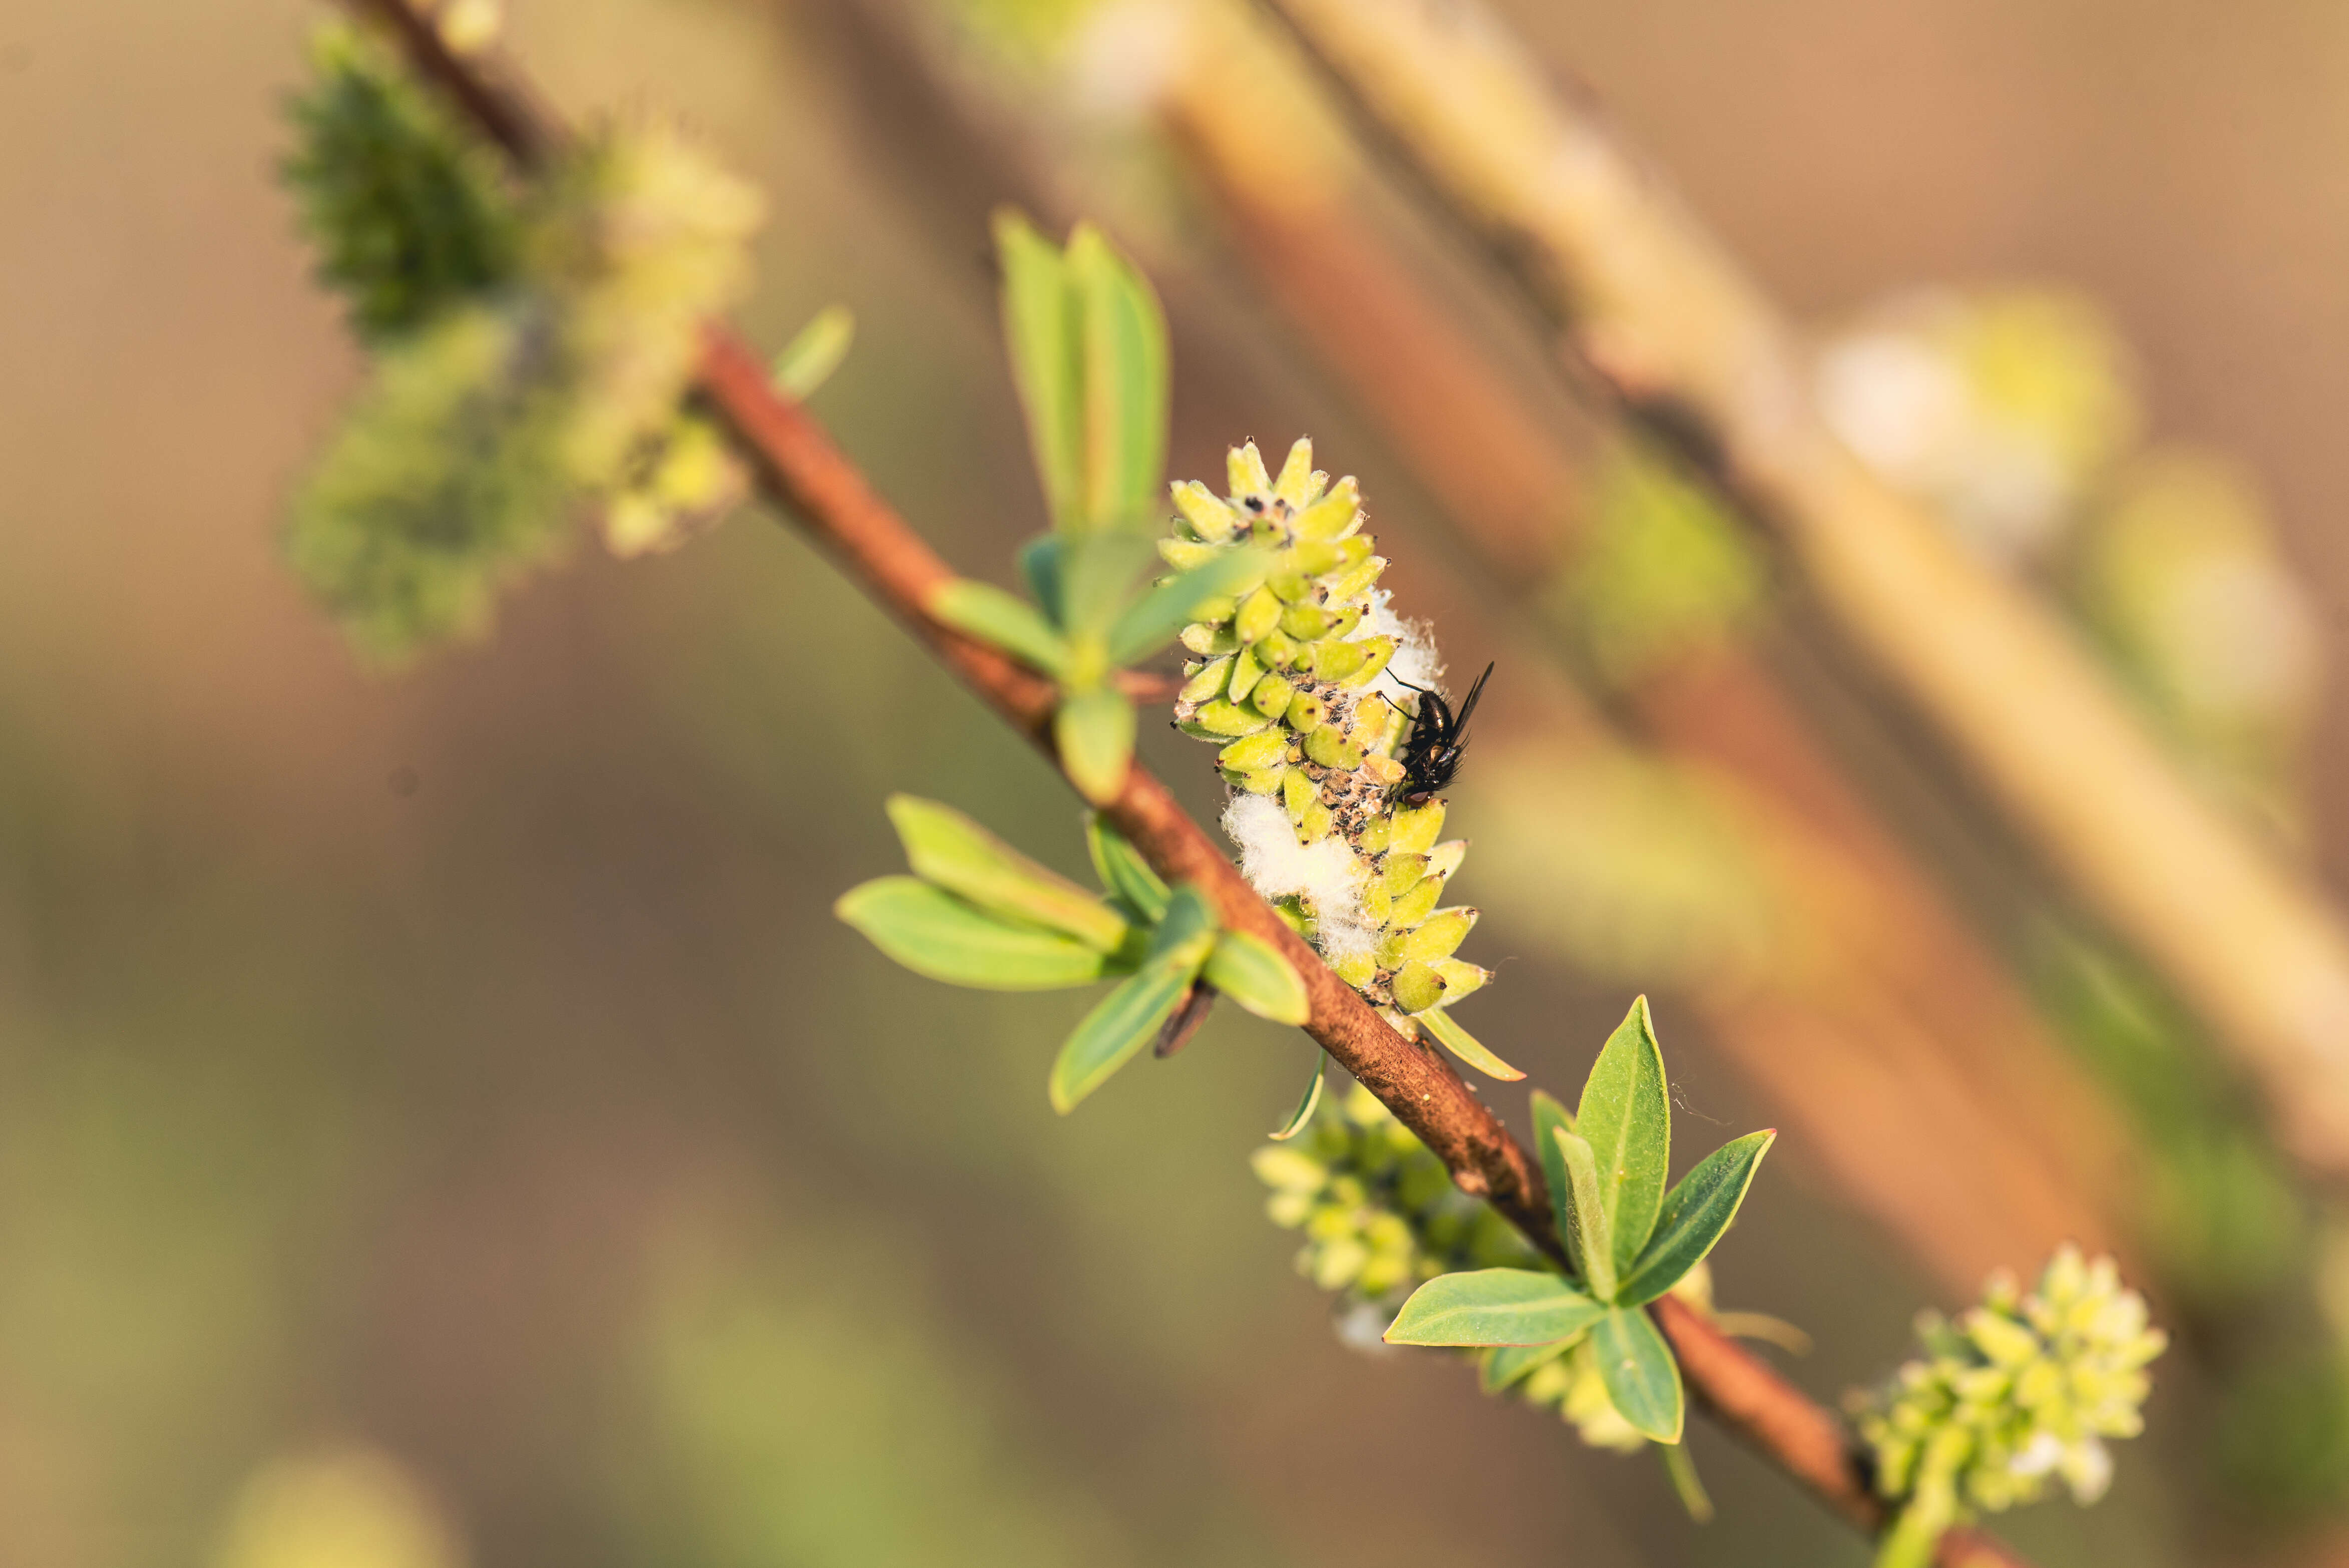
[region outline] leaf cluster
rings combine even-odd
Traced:
[[[988,990],[1068,989],[1113,978],[1120,982],[1082,1018],[1062,1045],[1047,1080],[1051,1104],[1064,1114],[1149,1045],[1179,1043],[1178,1030],[1218,993],[1278,1023],[1302,1024],[1309,1010],[1303,982],[1282,955],[1251,934],[1222,929],[1206,897],[1188,882],[1170,889],[1126,842],[1096,815],[1087,819],[1088,850],[1107,894],[1095,894],[1030,860],[950,807],[900,793],[886,803],[914,875],[876,878],[841,896],[834,912],[895,962],[936,980]]]
[[[1385,1335],[1392,1344],[1497,1347],[1485,1370],[1488,1386],[1501,1388],[1588,1339],[1611,1403],[1631,1428],[1656,1442],[1677,1443],[1682,1429],[1685,1402],[1673,1354],[1642,1307],[1669,1291],[1702,1261],[1727,1231],[1775,1133],[1765,1130],[1736,1140],[1706,1158],[1668,1191],[1671,1105],[1661,1054],[1643,996],[1601,1049],[1574,1114],[1545,1094],[1533,1097],[1538,1143],[1560,1233],[1574,1264],[1574,1276],[1526,1269],[1490,1269],[1443,1276],[1416,1291]]]
[[[1143,589],[1138,581],[1156,561],[1154,515],[1164,462],[1169,376],[1164,314],[1145,277],[1092,225],[1078,224],[1065,249],[1052,245],[1015,213],[997,218],[996,233],[1003,276],[1003,321],[1013,372],[1054,530],[1026,546],[1019,561],[1029,600],[979,581],[947,583],[926,606],[935,618],[1049,675],[1061,687],[1054,734],[1061,762],[1081,794],[1097,804],[1114,799],[1128,772],[1137,720],[1133,704],[1115,686],[1114,674],[1160,650],[1206,604],[1255,587],[1269,568],[1258,552],[1232,555]]]

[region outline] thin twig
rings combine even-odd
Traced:
[[[1498,18],[1472,0],[1260,0],[1300,41],[1363,129],[1483,245],[1555,329],[1570,365],[1588,372],[1661,437],[1673,443],[1781,542],[1846,640],[1899,693],[2091,909],[2158,966],[2261,1081],[2282,1140],[2318,1172],[2349,1178],[2349,927],[2309,879],[2282,863],[2187,784],[2101,671],[2029,591],[1973,560],[1924,509],[1873,475],[1832,436],[1806,393],[1797,335],[1751,280],[1583,97],[1562,92]]]
[[[1306,1030],[1444,1162],[1462,1191],[1485,1198],[1545,1254],[1565,1261],[1538,1165],[1442,1057],[1399,1037],[1277,915],[1158,780],[1137,764],[1104,815],[1164,878],[1198,885],[1226,924],[1272,943],[1304,978],[1311,1007]],[[1049,756],[1055,689],[1040,676],[933,620],[923,606],[956,574],[873,488],[806,409],[777,389],[762,358],[723,325],[708,325],[698,390],[728,429],[766,491],[969,687]],[[1687,1382],[1705,1408],[1840,1516],[1870,1533],[1884,1526],[1888,1511],[1868,1485],[1843,1423],[1676,1298],[1666,1296],[1649,1308],[1675,1349]],[[440,85],[521,162],[542,159],[563,139],[554,122],[533,111],[528,93],[492,85],[520,80],[510,73],[476,72],[398,0],[345,0],[354,9],[391,22],[420,73]],[[2025,1568],[2021,1560],[1984,1536],[1952,1532],[1936,1559],[1946,1568]]]

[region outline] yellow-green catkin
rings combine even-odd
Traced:
[[[1275,477],[1252,442],[1230,451],[1226,495],[1195,480],[1172,487],[1178,520],[1160,551],[1173,567],[1193,568],[1222,551],[1253,545],[1278,552],[1265,583],[1185,629],[1181,640],[1193,657],[1174,711],[1177,728],[1219,746],[1218,765],[1235,797],[1226,822],[1244,847],[1243,867],[1342,977],[1410,1037],[1410,1017],[1450,1006],[1485,985],[1490,972],[1454,956],[1479,912],[1440,903],[1467,846],[1440,840],[1445,805],[1402,806],[1392,798],[1405,773],[1398,758],[1421,698],[1385,675],[1410,639],[1377,584],[1386,564],[1367,531],[1357,482],[1314,470],[1310,440],[1299,439]],[[1293,858],[1250,840],[1274,805],[1285,815],[1300,853]]]
[[[2166,1347],[2166,1336],[2149,1326],[2144,1299],[2122,1285],[2111,1258],[2089,1261],[2069,1245],[2059,1250],[2028,1295],[2008,1275],[1994,1277],[1982,1305],[1952,1322],[1929,1312],[1918,1323],[1925,1357],[1905,1364],[1885,1389],[1858,1411],[1858,1431],[1872,1451],[1878,1491],[1901,1507],[1901,1517],[1878,1554],[1881,1568],[1906,1568],[1923,1561],[1939,1532],[1972,1515],[2035,1501],[2059,1480],[2082,1504],[2096,1501],[2109,1482],[2112,1464],[2106,1440],[2137,1436],[2150,1381],[2145,1368]]]

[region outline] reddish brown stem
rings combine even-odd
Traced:
[[[1269,942],[1304,978],[1311,1007],[1306,1031],[1444,1161],[1461,1190],[1487,1199],[1545,1254],[1565,1261],[1539,1167],[1442,1057],[1399,1036],[1279,918],[1159,780],[1137,764],[1103,814],[1164,878],[1199,886],[1226,925]],[[957,575],[884,499],[804,408],[777,389],[763,359],[728,327],[709,324],[697,387],[762,485],[838,562],[982,698],[1049,756],[1055,688],[1040,676],[936,621],[926,610],[936,591]],[[1868,1486],[1841,1422],[1688,1307],[1669,1296],[1651,1306],[1700,1403],[1836,1512],[1867,1532],[1882,1528],[1887,1510]],[[541,162],[564,138],[512,77],[455,54],[402,0],[345,0],[390,26],[416,65],[525,168]],[[1943,1568],[2024,1568],[2021,1562],[1987,1539],[1953,1532],[1937,1556]]]

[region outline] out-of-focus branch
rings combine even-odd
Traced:
[[[1848,643],[1920,712],[2013,822],[2099,914],[2152,960],[2261,1080],[2284,1141],[2315,1170],[2349,1177],[2349,934],[2323,896],[2192,791],[2066,631],[2027,592],[1973,562],[1924,511],[1870,474],[1829,434],[1806,392],[1795,334],[1744,275],[1586,101],[1559,91],[1499,22],[1471,0],[1264,0],[1325,68],[1358,117],[1483,242],[1559,330],[1563,347],[1775,534]]]
[[[1164,878],[1198,884],[1226,925],[1270,942],[1304,978],[1312,1009],[1305,1029],[1443,1160],[1461,1190],[1486,1198],[1543,1253],[1563,1260],[1540,1168],[1447,1064],[1390,1029],[1252,890],[1226,856],[1155,779],[1137,765],[1104,814]],[[1046,680],[935,621],[925,608],[952,572],[879,495],[810,414],[777,388],[763,361],[729,329],[709,325],[698,388],[769,494],[972,689],[1050,757],[1053,688]],[[1839,1515],[1871,1533],[1887,1523],[1886,1508],[1868,1485],[1842,1423],[1676,1298],[1666,1296],[1649,1308],[1674,1348],[1686,1380],[1704,1407]],[[550,120],[531,126],[526,98],[464,89],[468,64],[450,53],[436,31],[414,26],[403,0],[347,0],[357,10],[406,22],[398,33],[419,67],[475,115],[481,103],[524,113],[528,132],[512,142],[485,118],[481,125],[512,150],[553,148],[562,139]],[[1936,1555],[1945,1568],[2021,1568],[2021,1563],[1987,1537],[1952,1531]]]

